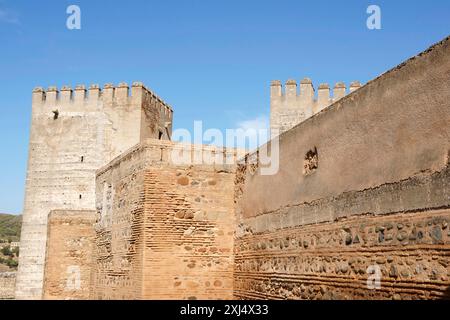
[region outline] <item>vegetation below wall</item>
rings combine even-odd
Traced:
[[[0,214],[0,272],[10,271],[12,269],[17,269],[19,252],[19,247],[13,247],[9,244],[12,242],[18,242],[20,239],[20,235],[22,220],[22,216],[10,215],[4,214]]]
[[[0,214],[0,242],[16,242],[20,240],[20,235],[22,219],[22,216],[11,215],[5,214]]]
[[[0,265],[6,266],[7,267],[11,269],[17,269],[18,263],[19,249],[18,247],[12,248],[10,246],[2,244],[1,246],[0,253]],[[4,268],[0,268],[1,269],[6,269]]]

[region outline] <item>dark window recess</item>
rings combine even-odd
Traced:
[[[311,150],[306,154],[304,162],[304,170],[303,172],[305,176],[307,176],[315,172],[318,168],[318,161],[319,161],[317,148],[315,146],[314,150]]]
[[[82,199],[82,195],[80,193],[79,198],[80,199]]]
[[[162,140],[163,136],[163,132],[161,131],[159,131],[159,140]]]
[[[59,115],[59,111],[58,110],[54,110],[53,113],[53,119],[56,120],[58,119]]]
[[[84,156],[81,156],[81,161],[83,164],[84,160]]]

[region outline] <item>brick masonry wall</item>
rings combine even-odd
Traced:
[[[52,87],[45,91],[41,88],[36,88],[33,93],[32,118],[30,133],[29,153],[21,243],[21,247],[16,294],[19,299],[40,299],[42,295],[47,229],[47,218],[51,210],[95,210],[95,171],[145,138],[156,138],[169,139],[173,113],[170,107],[140,83],[134,83],[131,90],[126,83],[118,86],[106,85],[102,90],[97,86],[91,86],[87,96],[84,86],[78,86],[75,90],[65,87],[60,90]]]
[[[248,299],[435,299],[450,298],[450,228],[450,210],[391,215],[378,217],[370,216],[354,217],[337,222],[290,228],[283,228],[275,231],[243,236],[236,243],[235,295],[239,298]],[[368,269],[372,266],[379,266],[381,273],[381,287],[377,290],[370,290],[367,283],[369,276]]]
[[[233,259],[232,255],[234,226],[234,166],[215,163],[208,165],[175,165],[171,158],[173,149],[177,144],[162,141],[149,140],[113,161],[97,173],[97,205],[99,220],[97,227],[95,265],[93,269],[93,299],[232,299],[233,271]],[[206,153],[220,151],[202,147]]]
[[[288,80],[283,89],[282,83],[278,80],[271,82],[270,113],[270,120],[272,133],[272,137],[287,131],[304,121],[313,115],[318,113],[328,106],[344,97],[348,92],[344,83],[340,82],[334,86],[334,90],[333,97],[329,96],[331,92],[328,84],[322,84],[318,86],[317,99],[315,96],[315,90],[312,81],[306,77],[300,83],[300,91],[295,80]],[[352,92],[360,88],[360,83],[356,81],[350,85],[349,91]]]
[[[95,232],[93,227],[96,217],[95,211],[74,211],[67,210],[63,211],[52,211],[49,217],[46,257],[44,277],[43,299],[50,300],[84,300],[88,299],[90,294],[92,259]]]
[[[14,272],[7,272],[3,273],[0,273],[0,300],[11,300],[15,298],[15,293],[16,273]]]

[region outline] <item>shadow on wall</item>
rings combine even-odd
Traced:
[[[442,299],[443,300],[445,300],[450,301],[450,287],[448,287],[446,291],[445,291],[443,296]]]

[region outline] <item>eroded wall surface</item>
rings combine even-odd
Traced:
[[[235,152],[203,146],[198,150],[189,149],[188,154],[214,159],[208,164],[192,164],[175,162],[173,157],[178,146],[172,143],[149,140],[115,160],[99,171],[97,179],[97,203],[100,219],[97,229],[97,250],[93,290],[93,299],[231,299],[233,295],[233,238],[235,221],[234,216],[234,164],[237,156]],[[226,158],[231,159],[230,164],[224,163]]]
[[[5,273],[0,273],[0,300],[11,300],[15,298],[15,290],[16,276],[16,272],[3,272]]]
[[[44,278],[43,299],[50,300],[85,300],[89,298],[90,294],[91,274],[94,239],[95,234],[93,226],[96,221],[96,211],[82,211],[60,210],[58,211],[52,211],[49,217],[46,256]]]
[[[262,176],[255,172],[251,164],[241,166],[237,173],[238,229],[235,245],[235,294],[237,298],[284,298],[300,299],[355,298],[404,299],[448,297],[450,282],[449,254],[450,190],[449,161],[450,139],[450,40],[446,39],[428,50],[376,79],[284,134],[280,138],[280,171],[274,176]],[[382,289],[370,290],[367,285],[369,263],[378,265],[382,273]]]
[[[74,91],[69,87],[64,87],[59,90],[54,86],[45,90],[36,87],[33,94],[32,119],[29,148],[29,153],[21,243],[21,248],[16,295],[18,299],[40,299],[42,295],[44,264],[46,252],[48,214],[53,210],[95,210],[95,171],[112,159],[133,146],[139,143],[141,139],[150,137],[166,139],[170,136],[172,111],[170,107],[140,83],[134,83],[131,89],[125,83],[115,87],[109,84],[101,88],[94,84],[88,90],[83,86],[77,86]]]
[[[114,168],[102,170],[97,179],[96,187],[97,217],[98,222],[95,226],[95,250],[93,256],[94,262],[92,270],[92,286],[91,299],[100,300],[117,300],[124,299],[133,300],[142,298],[143,258],[144,243],[143,230],[144,208],[144,170],[148,162],[138,148],[120,160]]]

